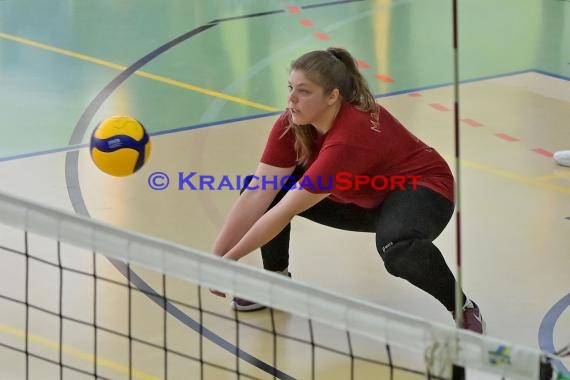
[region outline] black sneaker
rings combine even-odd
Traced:
[[[261,304],[243,299],[242,298],[234,297],[231,303],[231,306],[234,310],[239,311],[256,311],[264,309],[266,306]],[[288,277],[290,278],[292,277],[290,272],[287,273]]]

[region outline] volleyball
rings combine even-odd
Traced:
[[[131,175],[140,169],[147,161],[149,157],[151,148],[151,143],[148,135],[142,123],[132,117],[119,115],[110,117],[100,122],[94,130],[91,137],[90,144],[90,154],[93,161],[100,170],[110,175],[120,177]]]

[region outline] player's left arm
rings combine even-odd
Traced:
[[[296,215],[313,206],[328,196],[330,193],[313,193],[303,189],[296,188],[291,190],[284,196],[280,202],[268,211],[259,219],[254,224],[238,243],[224,255],[224,258],[238,260],[267,243],[281,231],[291,220]]]

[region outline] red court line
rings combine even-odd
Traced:
[[[483,124],[473,119],[465,118],[460,120],[471,127],[481,127]],[[430,106],[435,109],[442,112],[447,112],[451,110],[448,107],[439,103],[431,103]],[[497,133],[496,136],[506,141],[512,142],[519,141],[519,139],[503,133]],[[381,81],[387,83],[393,83],[394,79],[385,74],[376,74],[375,77]],[[552,157],[554,153],[541,148],[531,149],[536,153],[548,157]],[[356,60],[357,68],[366,69],[371,67],[365,60]],[[330,36],[322,32],[314,32],[314,35],[321,40],[326,41],[330,40]],[[293,6],[287,6],[287,10],[292,13],[298,14],[302,12],[299,7]],[[298,22],[303,26],[310,27],[315,25],[311,20],[303,19]],[[420,93],[415,92],[407,94],[412,97],[422,97]]]
[[[393,83],[394,81],[391,77],[385,74],[376,74],[375,77],[380,80],[386,83]]]
[[[450,109],[444,105],[439,103],[431,103],[430,106],[435,109],[442,112],[446,112],[450,111]]]
[[[465,118],[460,120],[472,127],[480,127],[484,125],[475,120],[469,118]]]
[[[314,35],[321,40],[326,41],[330,40],[330,36],[327,35],[327,34],[320,32],[315,32]]]
[[[534,151],[534,152],[549,158],[552,158],[553,156],[553,152],[546,150],[542,148],[535,148],[531,150]]]
[[[314,32],[314,35],[319,39],[323,41],[328,41],[331,39],[330,36],[325,33],[321,32]],[[393,83],[394,81],[390,76],[383,74],[377,74],[376,77],[380,80],[387,83]],[[356,60],[357,67],[363,69],[367,69],[371,67],[366,61],[362,60]],[[302,19],[298,21],[302,25],[306,27],[311,27],[315,25],[314,21],[307,19]],[[301,13],[301,9],[299,7],[290,5],[286,7],[288,11],[292,13],[297,14]]]
[[[517,138],[509,135],[507,134],[501,133],[497,133],[494,135],[506,141],[512,142],[519,141],[521,140]]]

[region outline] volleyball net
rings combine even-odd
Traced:
[[[464,377],[482,379],[551,379],[554,375],[551,363],[556,357],[536,349],[434,323],[373,304],[348,298],[258,269],[174,244],[113,227],[87,218],[0,193],[0,370],[6,378],[145,379],[459,379]],[[267,305],[267,310],[251,313],[233,312],[227,301],[210,294],[209,289],[223,290],[229,297],[237,296]]]

